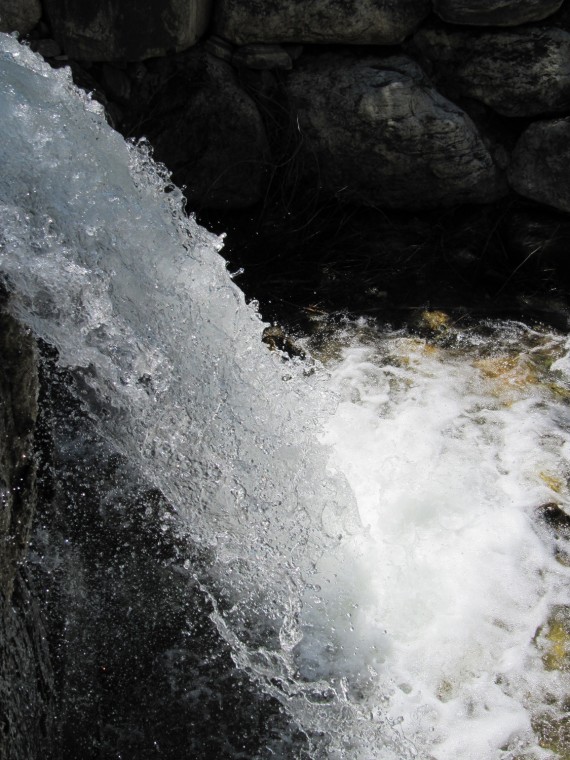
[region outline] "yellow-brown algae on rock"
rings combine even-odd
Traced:
[[[440,331],[448,328],[450,323],[450,317],[445,312],[437,310],[432,311],[426,310],[421,313],[421,321],[423,326],[435,331]]]
[[[540,746],[544,749],[553,751],[560,760],[570,760],[570,716],[566,715],[561,717],[548,713],[543,713],[532,720],[532,727],[538,738]]]
[[[559,477],[551,473],[542,470],[539,474],[539,478],[547,485],[549,489],[558,494],[562,492],[564,485],[564,481]]]
[[[499,355],[501,356],[488,357],[476,360],[473,364],[486,378],[497,381],[501,384],[511,388],[522,388],[528,385],[533,385],[538,383],[538,378],[536,369],[525,355]]]
[[[543,650],[543,663],[546,670],[570,672],[570,607],[560,605],[554,609],[552,614],[544,626],[537,633],[536,639],[539,649]]]

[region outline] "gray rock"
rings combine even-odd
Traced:
[[[309,60],[289,76],[288,88],[305,160],[319,176],[322,187],[344,200],[370,206],[378,205],[396,208],[423,208],[466,202],[490,201],[502,191],[499,174],[473,122],[463,111],[436,91],[416,63],[406,56],[356,58],[336,55],[325,55],[316,60]]]
[[[266,44],[250,44],[238,48],[233,57],[232,61],[235,66],[249,68],[257,70],[291,70],[293,65],[290,55],[280,45]]]
[[[276,43],[294,42],[299,43],[373,44],[395,44],[405,40],[428,14],[431,8],[429,0],[332,0],[217,0],[215,21],[216,33],[234,43],[240,45],[257,42]]]
[[[231,63],[234,52],[234,46],[216,35],[211,35],[203,44],[206,51],[212,55],[224,61]]]
[[[458,24],[486,26],[512,26],[544,19],[556,12],[562,5],[565,0],[433,0],[434,10],[445,21]]]
[[[41,55],[46,59],[59,57],[62,52],[60,45],[55,40],[48,38],[42,38],[44,39],[33,40],[30,45],[33,50]]]
[[[101,76],[101,80],[104,87],[104,91],[112,98],[121,103],[125,103],[129,101],[131,94],[131,80],[128,74],[123,70],[106,63],[102,65]]]
[[[79,60],[106,61],[121,60],[133,61],[163,55],[168,52],[182,50],[194,44],[204,32],[209,22],[213,0],[126,0],[102,3],[97,0],[44,0],[45,10],[49,18],[57,40],[69,57]]]
[[[566,212],[570,212],[570,176],[568,169],[570,162],[570,118],[534,123],[523,133],[515,148],[508,174],[508,180],[514,190],[524,196]]]
[[[197,49],[187,53],[179,62],[179,67],[171,73],[165,70],[163,81],[156,84],[157,88],[149,106],[144,108],[141,132],[148,137],[155,148],[155,157],[169,167],[177,184],[186,186],[185,194],[193,208],[243,208],[254,204],[263,197],[269,154],[269,148],[263,122],[256,104],[238,83],[234,67],[203,51]]]
[[[413,40],[423,55],[433,63],[434,82],[452,97],[470,97],[483,102],[502,115],[512,117],[528,117],[548,113],[566,112],[570,106],[570,33],[557,28],[522,27],[518,29],[487,32],[430,28],[420,29]]]
[[[9,33],[15,31],[21,34],[27,34],[40,20],[42,13],[40,0],[2,0],[0,7],[0,32],[5,32]]]

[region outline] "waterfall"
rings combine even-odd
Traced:
[[[568,601],[568,570],[562,541],[539,519],[545,504],[565,512],[570,464],[569,369],[565,336],[513,323],[477,325],[464,329],[443,323],[432,340],[348,318],[309,364],[301,359],[287,361],[261,344],[262,321],[233,282],[219,253],[222,242],[184,215],[182,195],[143,144],[129,144],[107,126],[98,104],[74,88],[65,70],[55,72],[12,37],[0,37],[1,177],[0,275],[10,294],[10,309],[32,331],[57,349],[59,365],[71,369],[76,395],[98,431],[161,491],[176,511],[179,534],[205,548],[211,561],[201,587],[212,603],[212,619],[232,649],[234,660],[265,692],[277,698],[297,727],[325,739],[313,746],[313,757],[399,759],[416,757],[489,759],[554,755],[537,725],[560,720],[569,691],[559,650],[565,646],[563,612]]]

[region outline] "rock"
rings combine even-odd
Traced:
[[[522,135],[513,153],[511,165],[508,171],[508,180],[514,190],[524,196],[566,212],[570,212],[570,176],[568,172],[570,161],[570,117],[548,121],[537,122],[529,126]]]
[[[5,314],[0,314],[0,353],[2,360],[0,367],[0,479],[0,593],[9,604],[18,568],[27,555],[29,534],[36,501],[36,466],[34,454],[34,435],[37,412],[38,383],[37,352],[35,341],[14,319]]]
[[[0,32],[5,32],[9,33],[15,31],[23,35],[27,34],[40,20],[42,13],[40,0],[2,0],[0,7]]]
[[[190,51],[179,61],[178,68],[171,73],[166,71],[162,83],[157,83],[154,97],[149,104],[142,107],[142,122],[136,126],[139,134],[148,137],[155,149],[155,158],[165,163],[173,173],[173,179],[177,184],[186,186],[185,194],[192,208],[243,208],[254,204],[263,197],[269,154],[269,147],[262,119],[254,101],[239,85],[233,67],[202,50]]]
[[[325,190],[342,200],[369,206],[379,205],[395,208],[424,208],[468,202],[491,201],[501,191],[498,172],[471,119],[459,108],[437,92],[414,61],[402,55],[383,58],[379,56],[356,57],[327,54],[315,59],[309,59],[290,75],[287,86],[306,162]]]
[[[215,28],[217,34],[238,45],[253,43],[300,43],[373,44],[390,45],[402,42],[429,13],[431,6],[429,0],[385,0],[380,3],[375,0],[286,0],[278,3],[274,0],[219,0],[216,4]]]
[[[121,103],[127,103],[131,96],[131,80],[128,74],[123,70],[109,64],[104,63],[101,68],[101,80],[105,93],[114,99]]]
[[[48,643],[48,636],[37,600],[29,588],[33,585],[26,571],[20,570],[16,576],[13,596],[9,604],[0,597],[0,757],[4,760],[34,760],[38,758],[62,757],[54,750],[58,709],[55,691],[55,681]]]
[[[43,39],[38,39],[31,42],[30,46],[33,50],[41,55],[46,59],[55,58],[61,55],[62,51],[60,45],[55,40],[48,38],[41,38]]]
[[[544,19],[556,12],[565,0],[433,0],[434,10],[442,19],[450,23],[480,26],[512,26]]]
[[[291,339],[279,325],[274,324],[265,328],[262,334],[262,340],[269,348],[272,351],[280,352],[283,358],[290,359],[294,357],[305,359],[306,355],[305,351],[297,345],[293,339]]]
[[[133,61],[163,55],[169,52],[182,50],[194,44],[204,32],[209,22],[212,0],[124,0],[114,3],[95,0],[45,0],[45,10],[50,20],[56,39],[69,57],[79,60],[106,61],[121,60]]]
[[[204,43],[204,48],[207,52],[216,57],[227,62],[231,62],[234,54],[234,46],[216,35],[211,35]]]
[[[304,49],[304,45],[294,44],[288,44],[283,46],[293,62],[297,61],[303,53]]]
[[[570,34],[562,29],[533,27],[487,32],[433,28],[423,28],[414,36],[414,42],[424,56],[433,63],[434,81],[452,97],[470,97],[485,103],[501,115],[512,117],[529,117],[547,113],[567,111],[570,103]]]
[[[293,66],[292,60],[289,54],[280,45],[262,44],[250,44],[238,48],[233,57],[232,62],[237,67],[244,67],[259,70],[290,70]]]
[[[38,409],[38,353],[36,344],[29,332],[3,311],[0,315],[0,466],[0,757],[4,760],[31,760],[36,757],[51,757],[54,734],[54,682],[46,636],[37,602],[30,590],[32,585],[26,565],[31,529],[37,501],[35,438]],[[0,292],[0,301],[5,302],[5,294]]]
[[[570,274],[570,259],[568,255],[568,241],[570,237],[570,217],[560,211],[544,206],[525,204],[522,209],[516,207],[506,215],[504,228],[506,233],[507,249],[513,252],[517,260],[531,264],[541,262],[560,284],[567,282]],[[551,291],[550,299],[554,301],[554,295]],[[564,323],[562,329],[566,329],[566,323]]]

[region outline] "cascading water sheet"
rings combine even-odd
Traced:
[[[550,757],[568,747],[561,732],[567,698],[568,566],[564,534],[570,452],[567,349],[564,337],[507,323],[460,331],[442,320],[432,341],[359,323],[334,331],[311,372],[302,361],[287,363],[261,345],[261,322],[230,278],[218,253],[220,242],[183,215],[181,195],[141,148],[128,145],[106,125],[98,106],[12,38],[2,36],[0,45],[0,207],[0,275],[11,293],[10,309],[58,351],[60,364],[73,370],[75,389],[101,434],[135,463],[177,508],[181,532],[205,548],[212,560],[202,586],[213,602],[213,617],[239,665],[282,703],[292,722],[308,734],[311,757],[389,760],[417,757],[485,759]],[[558,539],[549,527],[555,515]]]

